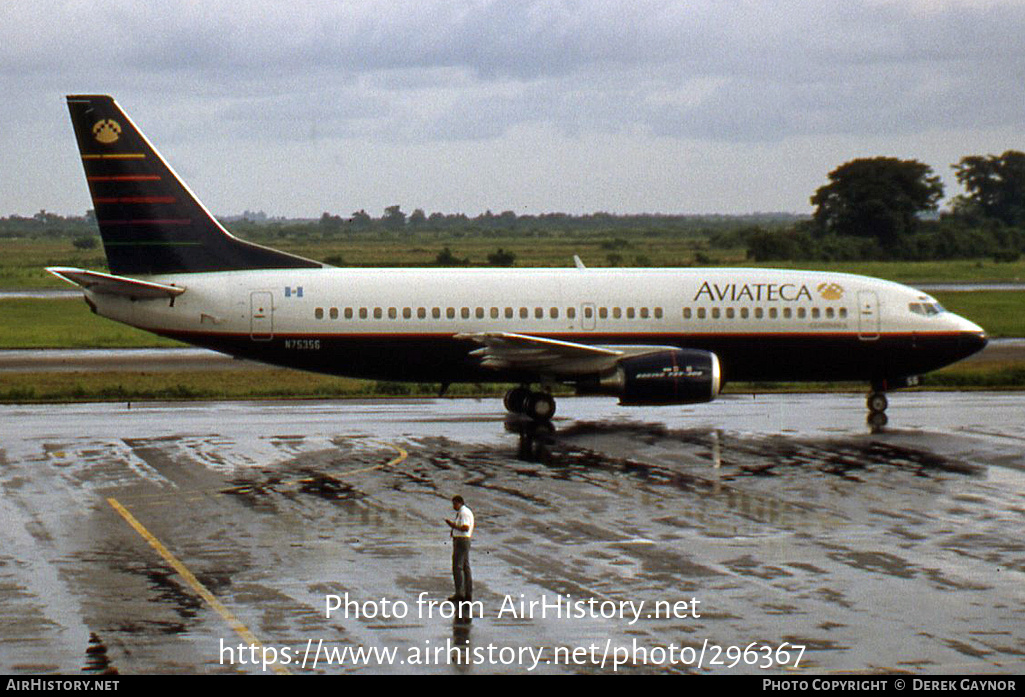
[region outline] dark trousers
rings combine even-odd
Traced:
[[[453,537],[452,571],[455,588],[455,595],[463,599],[472,599],[472,576],[469,559],[470,547],[470,537]]]

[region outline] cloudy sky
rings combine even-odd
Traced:
[[[1,0],[0,5],[0,85],[5,117],[0,133],[0,216],[45,210],[79,214],[91,206],[62,95],[73,93],[112,93],[205,203],[221,216],[259,208],[272,215],[305,216],[366,210],[376,216],[388,205],[474,215],[483,211],[665,213],[810,212],[809,197],[833,168],[855,157],[885,155],[922,160],[945,179],[948,197],[960,192],[949,165],[965,156],[1025,148],[1025,0],[696,0],[658,1],[404,0]]]

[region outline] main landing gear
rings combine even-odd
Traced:
[[[883,387],[874,385],[867,398],[866,404],[869,411],[867,418],[867,422],[874,434],[880,431],[888,424],[888,418],[886,412],[888,401]]]
[[[550,421],[554,416],[556,409],[555,400],[548,391],[532,391],[527,384],[508,390],[504,398],[504,406],[510,412],[527,416],[536,421]]]

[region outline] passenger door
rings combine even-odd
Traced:
[[[859,303],[858,318],[859,338],[864,341],[877,340],[880,335],[880,321],[878,297],[875,291],[858,291],[858,298]]]

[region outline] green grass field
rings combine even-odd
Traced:
[[[62,299],[0,299],[0,349],[63,348],[117,348],[172,347],[183,345],[93,314],[81,298]]]
[[[444,247],[448,247],[455,258],[468,260],[470,265],[483,266],[487,264],[487,256],[501,248],[516,255],[515,266],[571,267],[575,253],[589,266],[744,266],[805,269],[856,273],[907,283],[946,282],[1025,282],[1025,260],[1012,263],[997,263],[988,259],[935,262],[841,262],[769,263],[757,264],[747,261],[743,249],[711,249],[705,239],[693,236],[636,233],[516,235],[472,235],[423,233],[416,235],[367,236],[335,240],[259,240],[265,244],[314,259],[340,261],[340,265],[373,266],[429,266]],[[0,290],[66,288],[67,284],[45,272],[45,266],[74,266],[104,271],[105,263],[101,249],[77,251],[68,239],[41,240],[16,238],[0,240]]]

